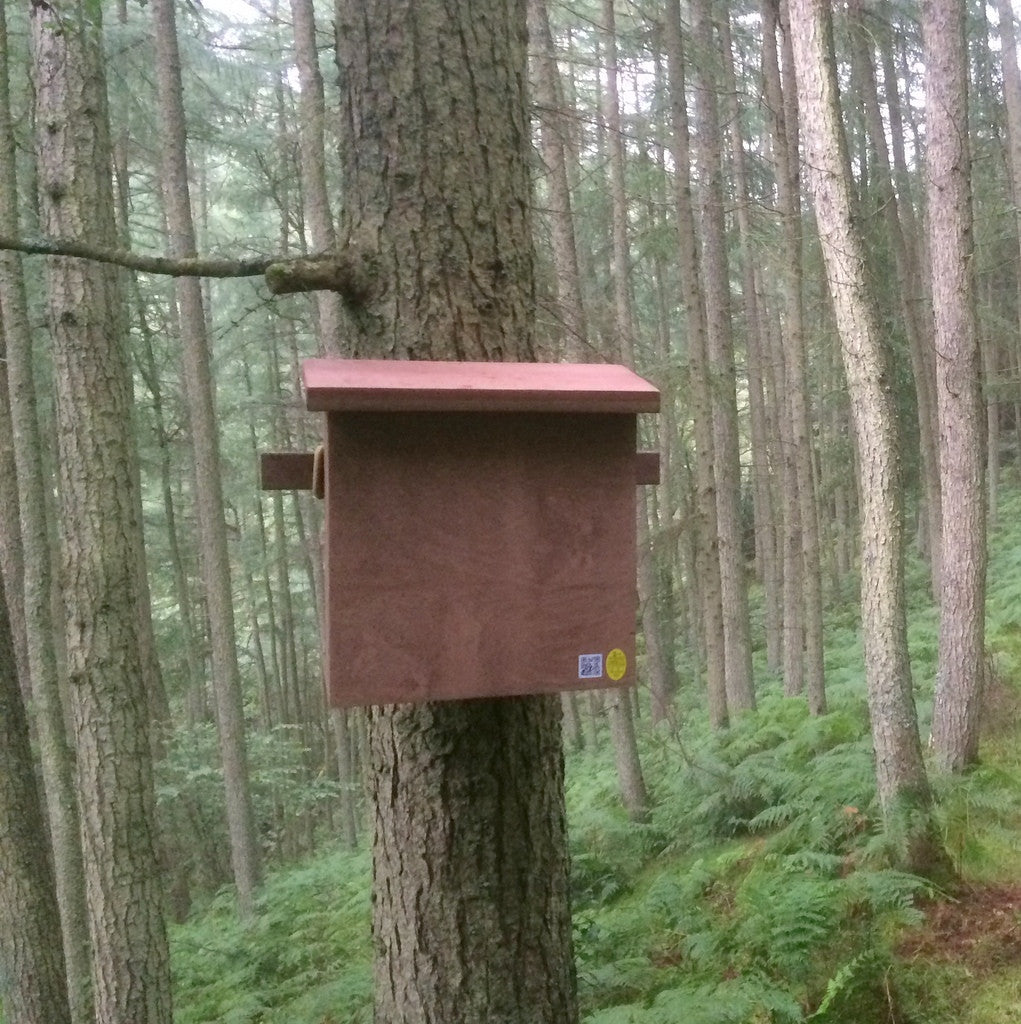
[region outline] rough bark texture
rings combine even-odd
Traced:
[[[363,248],[377,272],[370,294],[347,306],[351,346],[357,355],[411,358],[533,359],[534,294],[529,206],[529,147],[524,0],[339,0],[336,11],[343,114],[346,213],[340,234]],[[376,1020],[381,1024],[572,1024],[577,1017],[569,906],[559,700],[554,696],[375,708],[370,720],[370,786],[375,805],[374,872],[374,931],[376,947]]]
[[[374,934],[376,945],[376,1020],[382,1024],[421,1024],[561,1022],[575,1021],[573,965],[565,956],[570,928],[562,838],[565,829],[561,743],[555,696],[398,707],[375,710],[370,727],[370,754],[375,816],[374,865]]]
[[[260,855],[255,829],[248,773],[240,672],[238,664],[215,402],[200,280],[188,277],[174,281],[183,353],[183,375],[195,470],[197,518],[210,633],[212,673],[221,761],[223,766],[232,869],[242,916],[249,916],[260,873]],[[164,197],[172,258],[194,257],[195,241],[190,199],[180,61],[173,0],[154,0],[152,5],[157,59],[157,82],[160,105]]]
[[[924,810],[930,801],[913,698],[907,644],[903,570],[903,533],[899,449],[887,361],[878,324],[878,312],[865,275],[866,258],[860,228],[856,223],[846,142],[841,126],[828,0],[790,0],[789,7],[804,140],[827,276],[840,337],[857,444],[861,534],[861,600],[866,679],[876,763],[878,794],[885,814],[891,819],[907,803]],[[914,815],[917,821],[903,853],[907,865],[927,871],[938,858],[925,813]]]
[[[347,301],[358,356],[505,359],[531,356],[533,298],[529,169],[526,161],[504,158],[530,145],[529,121],[517,104],[526,102],[525,24],[510,24],[525,14],[514,0],[489,0],[471,12],[461,0],[398,3],[337,3],[337,30],[345,141],[343,159],[345,209],[340,232],[340,243],[362,253],[371,287],[367,294]]]
[[[967,104],[967,62],[964,2],[923,3],[923,35],[926,58],[926,104],[927,138],[926,162],[935,343],[943,533],[939,650],[932,728],[932,744],[938,765],[947,770],[962,770],[977,758],[983,684],[986,546],[985,541],[984,420],[980,381],[980,359],[975,309],[970,171]]]
[[[61,589],[65,608],[68,671],[78,762],[77,775],[97,1024],[170,1024],[169,970],[156,831],[148,697],[141,654],[138,568],[142,537],[132,419],[131,373],[125,348],[119,280],[112,268],[55,258],[47,266],[48,308],[53,348],[62,558]],[[114,241],[110,148],[101,57],[99,7],[35,0],[30,10],[42,227],[51,234]]]
[[[880,103],[872,50],[875,28],[868,20],[865,0],[852,0],[849,6],[853,30],[851,34],[856,72],[862,93],[863,111],[873,163],[871,177],[877,192],[896,268],[898,298],[908,343],[916,397],[927,544],[930,559],[933,594],[939,597],[942,519],[934,381],[932,322],[927,315],[929,290],[921,282],[918,267],[917,246],[902,222],[901,211],[906,204],[895,192],[886,128]],[[897,110],[899,101],[896,95],[887,97],[888,106]]]
[[[31,692],[60,911],[72,1018],[78,1024],[92,1020],[89,943],[85,907],[83,866],[74,783],[74,759],[68,742],[64,707],[61,701],[53,609],[53,597],[47,489],[43,440],[40,433],[33,366],[32,337],[21,257],[11,251],[0,254],[0,305],[5,339],[16,484],[9,493],[17,495],[23,566],[20,595],[26,640],[27,681]],[[15,139],[11,120],[6,17],[0,4],[0,232],[19,233],[18,193],[15,165]]]
[[[12,637],[3,582],[0,578],[0,866],[0,1006],[7,1024],[71,1024],[62,950],[61,933],[51,861],[45,854],[48,840],[33,764],[28,725],[18,683]]]

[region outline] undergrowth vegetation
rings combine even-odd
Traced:
[[[926,908],[955,897],[916,877],[890,869],[892,837],[879,827],[855,610],[847,605],[832,611],[827,627],[828,715],[812,718],[801,700],[784,698],[775,682],[762,687],[757,711],[740,716],[724,734],[710,731],[697,693],[679,695],[680,728],[642,733],[642,758],[655,807],[646,823],[630,822],[621,808],[610,744],[569,755],[568,780],[576,954],[583,1018],[587,1024],[999,1024],[1015,1019],[1021,967],[1008,959],[985,972],[911,952],[904,937],[925,932]],[[178,1024],[270,1022],[352,1024],[372,1020],[368,855],[332,852],[272,875],[263,891],[255,923],[241,927],[226,895],[172,932]],[[1021,508],[1020,495],[1005,503],[992,545],[989,585],[990,712],[981,765],[960,779],[935,779],[939,828],[964,885],[1002,884],[1021,877],[1021,735],[1016,718],[1021,652]],[[920,566],[910,570],[912,655],[923,735],[927,728],[936,655],[936,617]]]

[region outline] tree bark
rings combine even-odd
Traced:
[[[190,277],[175,280],[175,297],[179,312],[183,358],[184,390],[189,419],[196,480],[196,501],[204,584],[209,618],[214,699],[224,778],[232,867],[241,916],[250,916],[261,870],[248,773],[240,671],[238,666],[215,401],[201,288],[198,279]],[[186,132],[174,0],[154,0],[152,5],[157,61],[156,73],[161,124],[164,197],[173,259],[191,259],[196,251],[186,151]]]
[[[920,279],[916,246],[902,223],[901,211],[904,204],[895,191],[886,129],[882,115],[871,49],[872,30],[866,19],[864,0],[854,0],[848,7],[852,18],[852,39],[858,76],[861,83],[864,116],[873,158],[872,178],[878,195],[896,268],[898,298],[908,342],[916,397],[925,521],[933,594],[938,596],[940,588],[942,513],[934,382],[933,338],[931,321],[927,315],[929,290]],[[895,95],[887,98],[889,108],[898,108],[899,98]]]
[[[72,1024],[61,939],[61,927],[51,860],[44,854],[49,842],[33,765],[28,726],[18,680],[3,578],[0,582],[0,866],[0,985],[0,1002],[7,1024]]]
[[[923,2],[922,28],[926,60],[926,175],[936,353],[936,369],[943,532],[939,651],[932,728],[932,744],[937,764],[944,770],[960,771],[977,759],[985,658],[984,641],[986,549],[985,540],[984,418],[981,393],[981,366],[975,310],[971,192],[971,167],[968,137],[965,3]]]
[[[169,1024],[171,1016],[168,956],[155,811],[149,700],[142,649],[139,567],[142,556],[141,515],[132,420],[132,379],[126,352],[121,289],[117,274],[108,267],[57,258],[47,266],[48,308],[53,348],[64,605],[67,627],[67,655],[77,753],[78,782],[96,1024]],[[43,228],[52,234],[95,239],[101,244],[112,244],[115,232],[110,174],[111,156],[98,7],[35,0],[31,9],[31,37],[38,134],[36,140]]]
[[[298,92],[298,129],[301,158],[300,165],[305,216],[309,227],[314,252],[333,252],[336,246],[336,238],[326,179],[326,160],[324,138],[326,115],[323,79],[319,61],[319,53],[313,0],[290,0],[293,23],[295,60],[300,88]],[[339,353],[345,349],[340,335],[342,314],[340,296],[332,291],[316,292],[317,331],[323,351]]]
[[[622,122],[620,111],[614,0],[603,0],[602,19],[605,38],[605,88],[602,96],[603,116],[609,149],[609,168],[612,228],[612,266],[614,325],[615,341],[620,350],[613,354],[633,366],[635,358],[635,327],[630,291],[630,244],[628,230],[628,209],[625,178],[626,172]],[[621,795],[630,818],[641,821],[648,815],[648,795],[641,766],[630,702],[619,692],[612,695],[609,705],[609,714]],[[649,519],[642,507],[636,521],[640,558],[649,552]],[[640,605],[646,613],[653,632],[655,628],[655,605],[647,600]],[[661,691],[665,688],[660,679],[655,688]]]
[[[65,708],[61,699],[54,621],[49,522],[43,445],[36,401],[32,338],[22,265],[17,253],[0,253],[0,309],[6,346],[6,363],[13,446],[23,569],[19,601],[23,610],[27,665],[52,850],[68,980],[67,989],[74,1024],[85,1024],[94,1015],[90,992],[90,959],[83,864],[74,783],[74,759],[67,737]],[[18,234],[19,224],[15,137],[11,120],[6,15],[0,3],[0,232]]]
[[[534,290],[530,208],[525,6],[523,0],[338,0],[336,18],[342,102],[345,212],[340,235],[363,246],[376,273],[363,301],[346,306],[356,356],[492,360],[533,358]],[[376,1019],[381,1024],[522,1024],[574,1024],[578,1019],[569,904],[559,699],[551,696],[376,707],[370,715],[370,785],[374,809],[374,908]]]
[[[691,412],[695,444],[696,572],[706,664],[706,679],[710,721],[715,728],[724,728],[729,722],[723,630],[722,588],[718,553],[714,438],[712,429],[710,384],[707,371],[706,320],[690,176],[690,151],[681,14],[678,0],[668,0],[664,22],[664,43],[667,55],[671,119],[670,150],[673,159],[682,298],[684,302]]]
[[[736,204],[735,216],[740,244],[742,290],[746,327],[746,362],[756,563],[757,574],[762,582],[767,656],[767,668],[776,672],[781,665],[780,652],[782,594],[781,573],[778,563],[775,495],[771,478],[770,449],[764,379],[758,285],[751,214],[752,203],[748,183],[748,164],[742,127],[729,17],[721,20],[725,116],[730,125],[732,164]]]
[[[790,66],[789,54],[778,59],[776,32],[781,11],[775,0],[765,0],[763,24],[766,35],[763,60],[769,104],[777,198],[782,231],[783,347],[786,401],[778,412],[787,419],[788,439],[785,478],[793,483],[797,507],[791,499],[785,519],[786,564],[791,567],[790,586],[785,575],[784,623],[786,640],[784,654],[785,693],[797,693],[804,689],[812,714],[823,714],[826,709],[823,657],[822,593],[819,532],[812,465],[813,451],[807,380],[807,357],[804,322],[802,221],[797,119],[789,120],[789,112],[798,110],[794,102],[795,82],[781,75],[781,65]],[[790,46],[790,32],[783,32],[783,51]]]
[[[908,867],[926,873],[944,865],[929,816],[930,794],[919,737],[908,655],[904,590],[902,501],[900,459],[888,364],[879,327],[877,306],[865,276],[866,258],[860,227],[855,217],[848,152],[841,122],[829,3],[825,0],[788,0],[806,159],[814,196],[816,217],[842,349],[856,439],[861,519],[862,574],[861,593],[866,682],[875,753],[878,795],[888,822],[898,817],[908,839],[901,854]]]
[[[700,202],[701,273],[706,311],[706,354],[709,379],[713,442],[717,536],[720,571],[726,692],[729,710],[738,711],[755,707],[747,586],[741,542],[740,505],[740,473],[734,344],[731,317],[730,285],[725,233],[721,119],[719,115],[719,46],[714,29],[712,0],[694,0],[690,3],[693,45],[700,58],[695,64],[695,153]]]

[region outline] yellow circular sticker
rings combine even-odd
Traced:
[[[627,670],[627,657],[623,650],[614,647],[607,655],[605,664],[607,676],[613,681],[618,681],[623,678]]]

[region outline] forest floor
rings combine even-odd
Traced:
[[[647,822],[630,822],[621,807],[615,763],[604,722],[599,745],[568,754],[567,789],[577,965],[583,1024],[1021,1024],[1021,489],[1004,499],[999,527],[991,535],[987,615],[990,670],[980,764],[960,777],[934,778],[937,826],[961,880],[951,893],[895,869],[897,837],[881,827],[864,690],[858,616],[849,586],[826,616],[827,715],[814,717],[763,671],[758,710],[735,718],[724,734],[709,729],[701,692],[690,684],[678,693],[679,728],[657,731],[640,721],[640,748],[652,802]],[[229,891],[173,931],[176,1023],[190,1024],[368,1024],[371,1018],[370,864],[365,847],[352,853],[334,847],[298,865],[280,866],[268,876],[253,924],[239,926]],[[909,566],[910,641],[921,732],[927,736],[937,652],[938,621],[923,565]],[[679,649],[680,677],[692,678]]]
[[[1003,970],[1021,969],[1021,885],[967,884],[954,894],[924,905],[925,921],[921,926],[907,930],[896,946],[897,955],[907,961],[918,960],[962,966],[975,976],[982,978]]]

